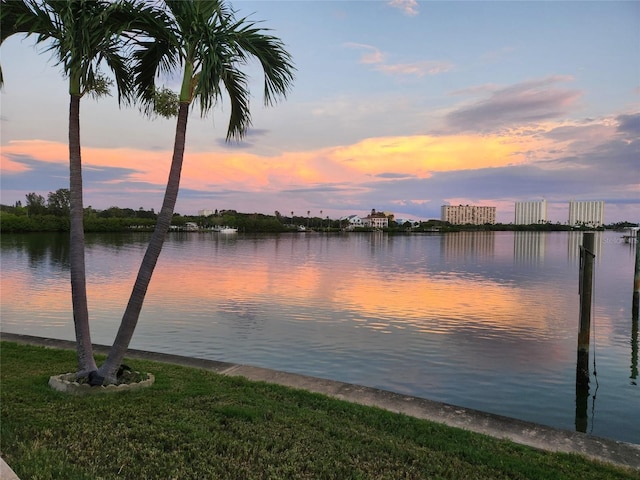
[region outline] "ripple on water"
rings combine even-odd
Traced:
[[[568,428],[574,423],[577,307],[577,244],[567,234],[520,236],[508,232],[492,235],[411,236],[363,235],[328,236],[324,235],[243,237],[225,240],[211,234],[169,235],[150,286],[131,347],[194,357],[255,365],[377,387]],[[595,326],[593,350],[596,354],[599,386],[595,403],[595,424],[589,419],[594,434],[640,443],[640,424],[632,414],[640,408],[639,386],[631,384],[633,342],[631,333],[628,291],[632,270],[629,253],[614,249],[620,245],[603,244],[598,251],[595,297]],[[29,239],[2,242],[2,331],[73,339],[73,330],[67,263],[57,246],[28,245]],[[112,343],[146,243],[94,237],[87,258],[92,331],[96,343]]]

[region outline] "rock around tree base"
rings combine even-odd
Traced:
[[[76,373],[69,373],[59,375],[51,376],[49,380],[49,386],[55,390],[65,393],[77,395],[85,395],[115,392],[129,391],[149,387],[154,383],[155,379],[154,375],[150,373],[142,375],[144,379],[140,381],[132,383],[124,383],[116,385],[96,386],[90,386],[89,384],[76,382]]]

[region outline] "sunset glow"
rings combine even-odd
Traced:
[[[197,107],[190,116],[178,212],[194,215],[200,209],[232,208],[242,212],[311,211],[318,216],[320,209],[333,218],[376,209],[418,219],[439,218],[440,206],[456,199],[497,206],[497,221],[513,222],[514,202],[547,199],[552,221],[566,222],[564,211],[569,200],[605,200],[605,223],[633,219],[640,210],[640,171],[637,167],[640,110],[636,66],[640,51],[636,23],[640,8],[635,2],[554,3],[462,4],[406,2],[326,2],[315,5],[314,18],[301,34],[298,19],[312,8],[302,3],[245,1],[234,5],[241,13],[252,12],[287,43],[296,64],[296,80],[289,98],[268,109],[260,108],[260,79],[251,67],[253,125],[243,142],[224,143],[229,106],[223,101],[211,118],[199,119]],[[5,86],[2,92],[2,203],[13,204],[30,192],[45,194],[68,185],[67,114],[66,81],[31,47],[33,40],[10,37],[1,48]],[[96,101],[86,98],[81,110],[85,203],[99,209],[111,206],[158,208],[169,170],[175,125],[172,120],[147,120],[134,108],[118,108],[114,98]],[[617,82],[602,82],[597,75],[604,71]],[[483,23],[467,23],[474,15],[482,15]],[[379,31],[380,22],[385,21],[387,35]]]

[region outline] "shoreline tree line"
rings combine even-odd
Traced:
[[[182,229],[189,223],[195,224],[201,229],[210,229],[215,226],[223,225],[238,228],[240,232],[252,233],[275,233],[298,232],[303,226],[305,230],[331,232],[345,231],[348,226],[345,220],[297,215],[283,215],[277,211],[272,215],[257,213],[244,213],[233,210],[215,210],[214,214],[206,216],[173,214],[171,222],[171,228]],[[0,205],[0,232],[7,233],[49,232],[69,232],[70,198],[69,190],[62,188],[48,194],[46,198],[34,192],[26,194],[24,204],[18,200],[14,206]],[[112,206],[102,211],[89,206],[84,209],[84,229],[86,233],[109,232],[153,231],[156,226],[158,215],[153,208],[149,210]],[[480,225],[455,225],[435,219],[431,219],[414,224],[400,224],[392,220],[389,227],[383,230],[390,233],[408,233],[474,231],[569,231],[577,229],[565,224],[547,222],[538,224],[524,225],[504,224],[500,223]],[[617,230],[637,226],[630,222],[615,222],[603,228]],[[369,232],[373,230],[364,226],[351,230],[357,232]],[[590,228],[584,227],[578,229],[593,230]]]

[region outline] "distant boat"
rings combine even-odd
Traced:
[[[214,231],[217,231],[218,233],[229,234],[237,233],[238,231],[238,229],[237,228],[229,227],[223,226],[225,227],[214,227]]]

